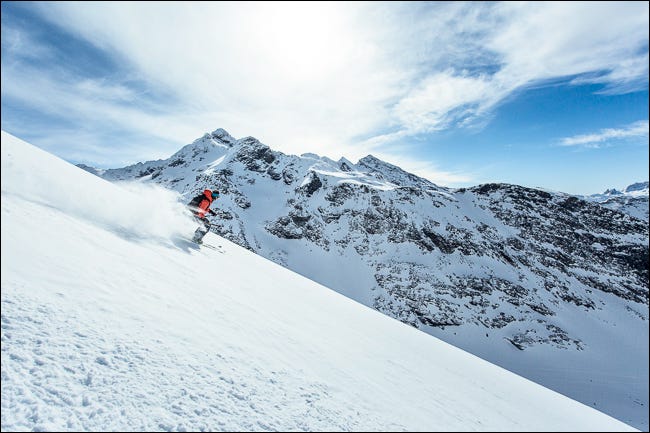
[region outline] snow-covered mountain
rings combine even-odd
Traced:
[[[195,227],[175,195],[155,185],[114,185],[89,174],[2,131],[2,327],[2,394],[1,431],[634,431],[629,426],[587,406],[538,385],[355,302],[211,233],[206,240],[221,246],[220,250],[202,249],[184,239]]]
[[[151,161],[100,173],[111,182],[138,179],[163,185],[182,194],[184,201],[205,188],[218,188],[223,192],[215,207],[219,215],[213,222],[217,234],[383,313],[643,429],[648,429],[648,223],[623,213],[570,195],[506,184],[488,184],[456,190],[441,187],[369,155],[355,164],[343,158],[337,161],[311,154],[287,155],[274,151],[254,138],[235,139],[221,128],[186,146],[167,160]]]
[[[595,194],[581,197],[587,200],[598,203],[605,207],[623,212],[645,221],[649,221],[649,181],[633,183],[620,191],[614,188],[608,189],[603,194]]]

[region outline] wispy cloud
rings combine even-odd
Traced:
[[[478,116],[503,97],[498,86],[490,77],[482,76],[468,76],[454,75],[451,71],[447,71],[426,77],[422,82],[397,103],[394,110],[394,114],[403,128],[410,134],[429,132],[449,128],[455,124]]]
[[[603,144],[608,144],[615,140],[625,139],[644,138],[647,144],[649,133],[649,120],[639,121],[618,129],[610,128],[603,129],[595,133],[563,138],[559,144],[563,146],[580,146],[594,148],[598,148],[603,146]]]
[[[643,59],[647,57],[648,41],[648,3],[620,2],[503,2],[496,6],[497,13],[504,25],[494,33],[487,47],[499,52],[504,62],[499,74],[528,81],[558,77],[603,72],[598,78],[592,78],[596,82],[607,82],[614,86],[626,81],[644,81],[647,87],[647,61],[644,68],[639,68]],[[590,81],[588,75],[584,81]]]
[[[419,79],[396,104],[395,116],[406,129],[415,132],[443,129],[458,125],[456,121],[464,119],[463,126],[479,120],[518,89],[552,79],[572,77],[571,84],[602,83],[607,85],[603,93],[623,93],[648,87],[648,3],[623,3],[543,2],[503,2],[492,5],[463,5],[455,9],[457,16],[448,22],[444,29],[454,35],[448,46],[435,44],[436,40],[422,40],[424,44],[434,44],[449,62],[445,65],[437,58],[437,64],[447,68],[420,75]],[[455,25],[456,21],[466,16],[461,22],[475,26],[473,31]],[[466,70],[467,65],[477,65],[475,69]],[[425,14],[419,19],[434,20]]]

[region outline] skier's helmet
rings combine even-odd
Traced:
[[[219,191],[217,190],[213,190],[212,193],[212,198],[214,199],[219,198]]]

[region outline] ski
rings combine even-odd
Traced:
[[[216,245],[204,242],[197,242],[194,238],[184,237],[183,236],[183,240],[187,242],[191,245],[193,249],[200,249],[200,247],[205,247],[210,249],[215,250],[223,254],[225,254],[225,250],[224,250],[222,245]]]
[[[204,246],[208,248],[220,251],[222,251],[222,247],[220,246],[210,245],[212,244],[210,244],[203,243],[198,245],[203,246]]]
[[[187,239],[193,244],[197,246],[195,247],[204,247],[218,251],[222,253],[226,253],[221,245],[214,245],[203,242],[201,243],[197,242],[193,239]]]

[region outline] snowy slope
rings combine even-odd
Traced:
[[[359,302],[545,386],[609,414],[641,429],[648,429],[648,224],[628,215],[567,194],[506,184],[488,184],[457,190],[441,187],[370,155],[354,163],[344,158],[336,161],[313,154],[289,155],[277,152],[252,137],[236,139],[220,128],[182,148],[168,159],[102,171],[84,168],[114,182],[126,180],[160,184],[183,195],[184,202],[201,189],[218,187],[223,193],[215,206],[219,215],[213,219],[215,233]]]
[[[2,137],[2,430],[145,430],[282,431],[292,430],[561,431],[629,431],[634,429],[602,413],[531,382],[355,302],[211,233],[206,239],[223,250],[198,249],[183,239],[195,228],[169,191],[153,187],[114,185],[70,165],[3,132]]]

